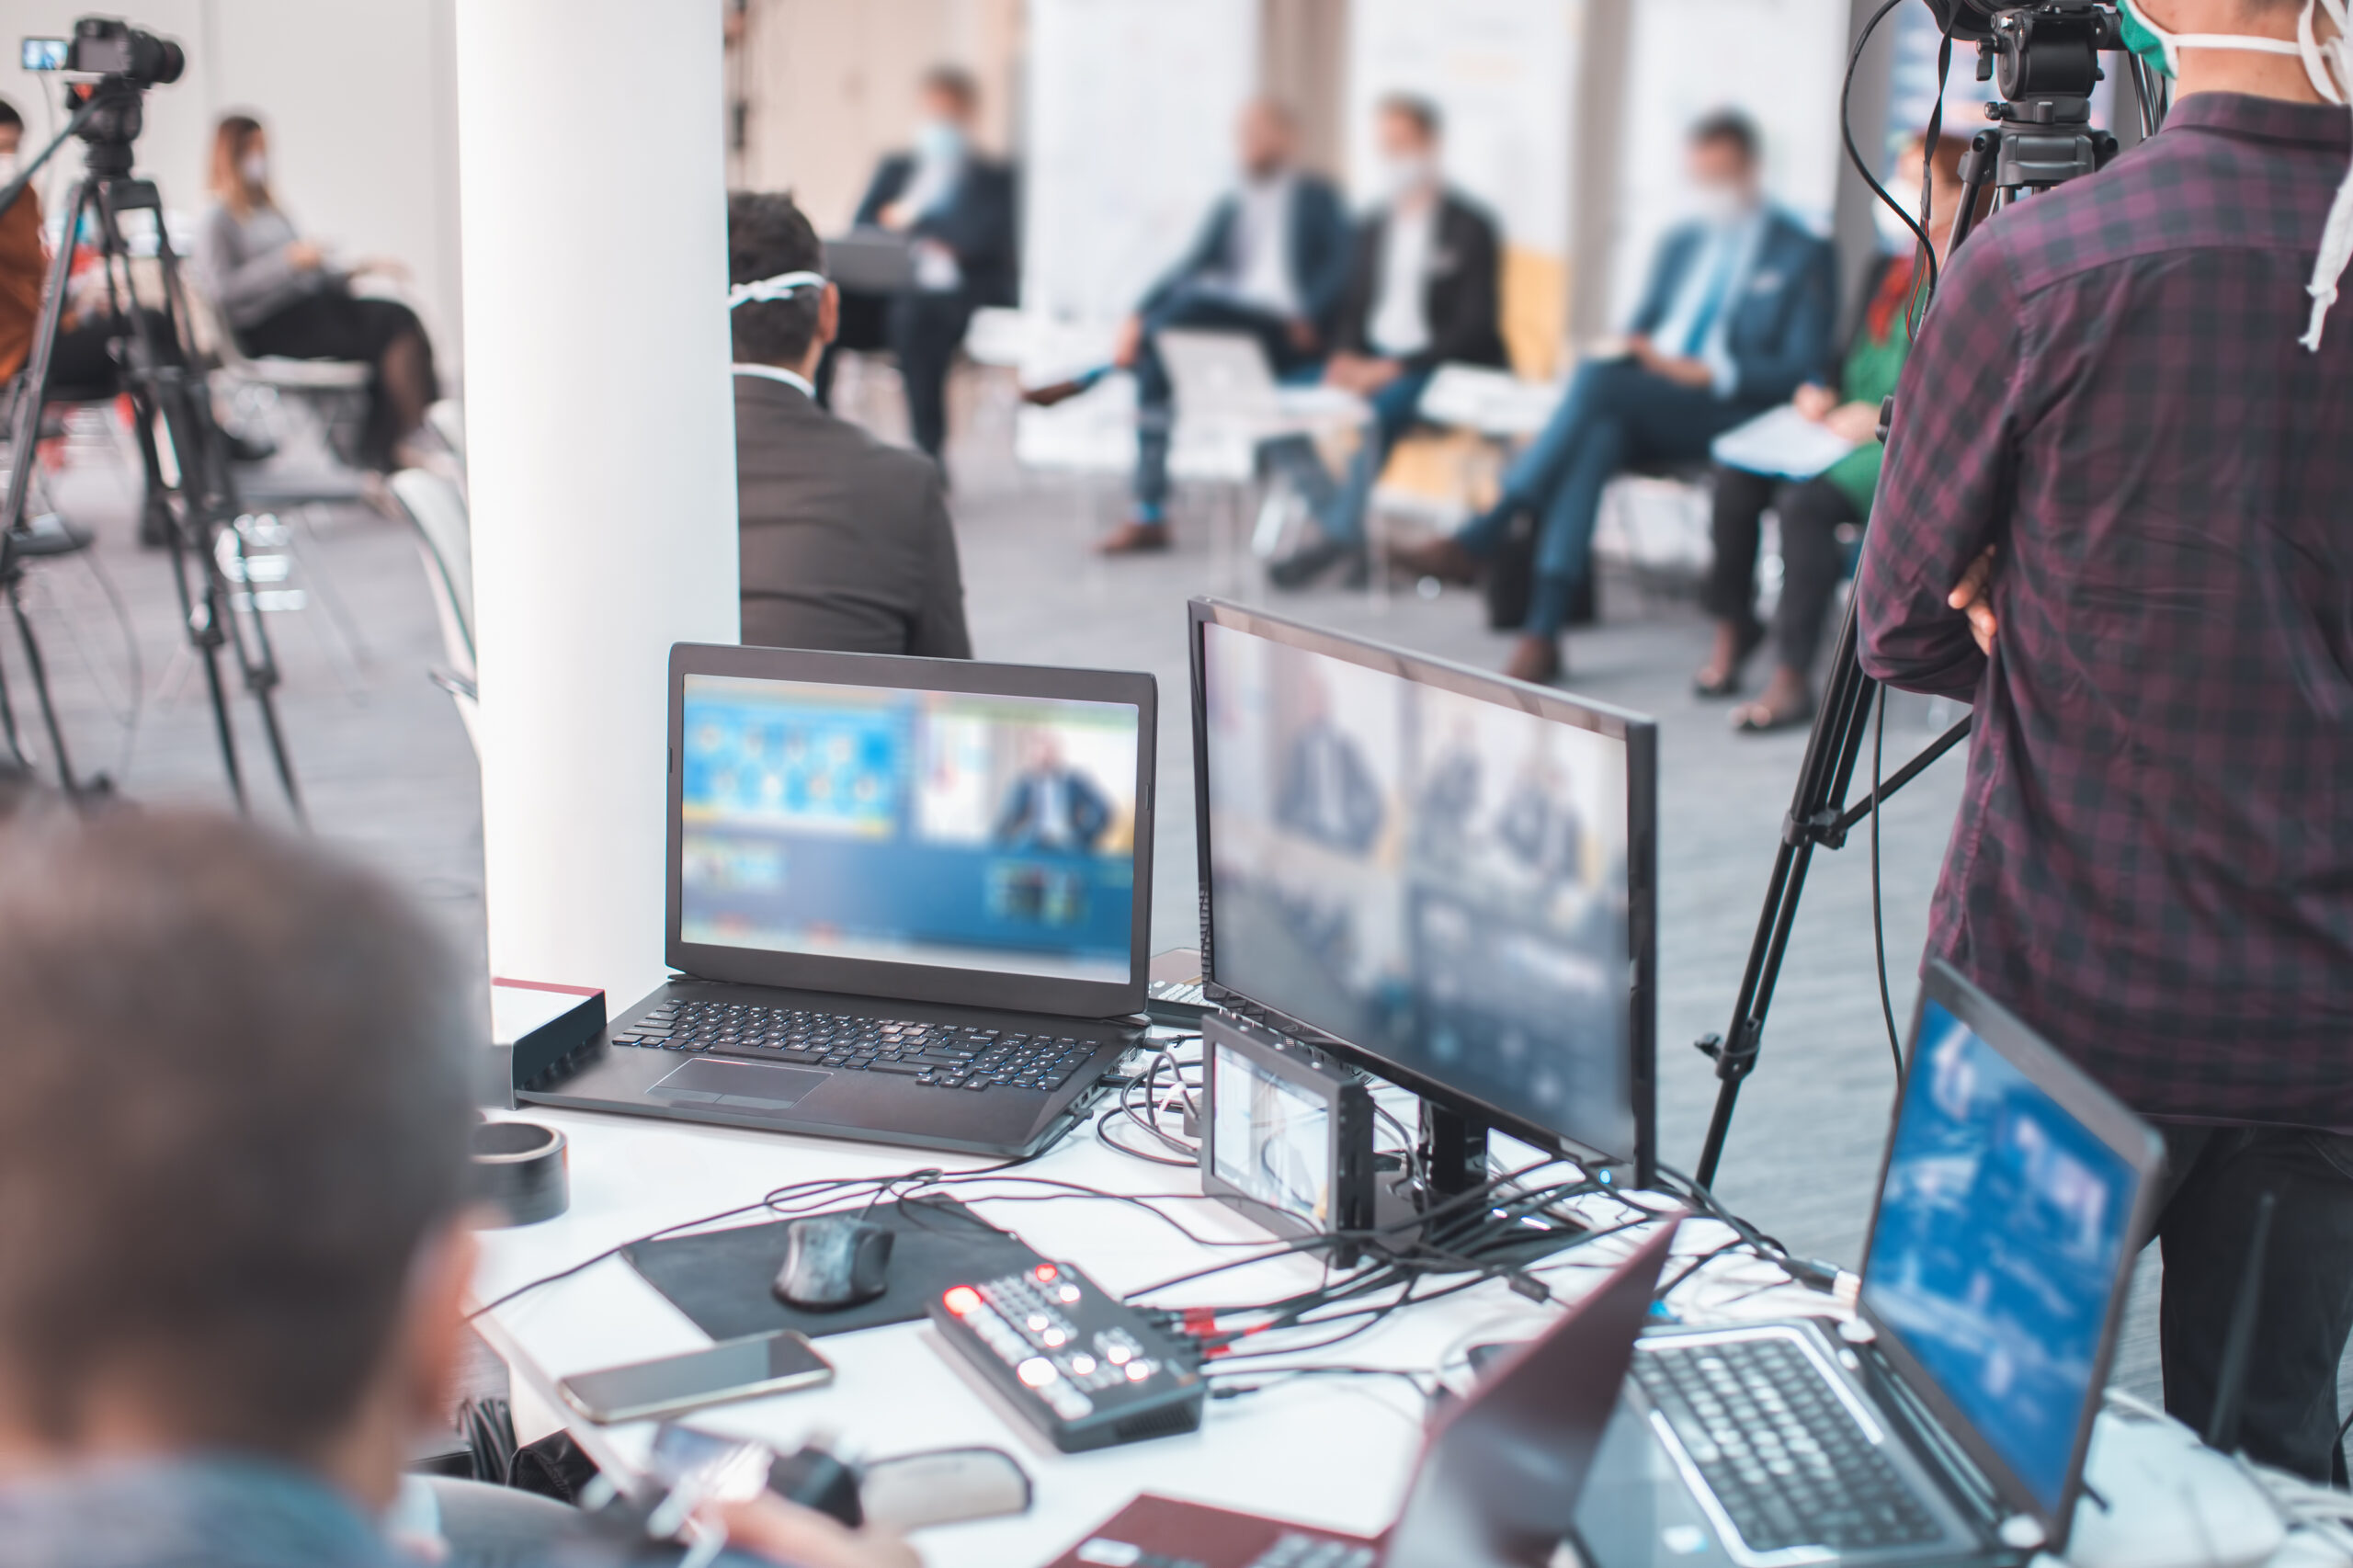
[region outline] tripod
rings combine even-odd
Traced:
[[[1714,1062],[1720,1089],[1694,1177],[1703,1188],[1713,1186],[1743,1084],[1757,1066],[1765,1025],[1814,851],[1842,847],[1849,832],[1893,794],[1969,735],[1972,720],[1966,716],[1852,806],[1846,802],[1880,686],[1860,666],[1858,652],[1858,596],[1850,595],[1825,691],[1810,734],[1727,1034],[1703,1035],[1694,1045]],[[1980,41],[1979,79],[1996,78],[2003,100],[1985,106],[1993,124],[1976,133],[1960,165],[1962,190],[1945,251],[1952,255],[1973,230],[1980,202],[1990,187],[1998,206],[2104,167],[2120,148],[2114,135],[2091,128],[2091,92],[2101,76],[2097,52],[2121,45],[2115,16],[2101,6],[2057,1],[1997,13]],[[2141,95],[2144,129],[2154,132],[2161,111],[2154,84],[2135,59],[2131,76]],[[1953,30],[1948,18],[1938,77],[1949,57]],[[1879,189],[1848,138],[1847,149],[1868,183]],[[1893,399],[1881,414],[1881,438],[1885,439]],[[1869,35],[1855,45],[1858,60]]]
[[[86,218],[99,258],[122,387],[131,401],[142,472],[142,537],[165,544],[188,642],[202,667],[227,778],[240,812],[250,810],[222,666],[223,649],[233,653],[244,689],[254,700],[286,801],[299,821],[304,811],[274,699],[280,678],[265,620],[249,588],[244,591],[242,509],[229,469],[226,443],[211,415],[208,388],[194,360],[185,291],[155,183],[131,175],[131,145],[142,127],[141,89],[112,75],[93,85],[67,127],[41,155],[44,160],[70,134],[87,143],[86,168],[64,201],[63,238],[52,257],[14,411],[11,460],[5,500],[0,502],[0,588],[5,588],[62,787],[76,799],[108,794],[113,786],[103,775],[79,776],[73,767],[46,668],[22,596],[27,562],[85,547],[86,537],[33,530],[25,517],[43,407],[53,391],[54,354],[74,256]],[[137,211],[150,214],[161,291],[153,304],[141,299],[122,218]],[[13,710],[0,681],[0,731],[21,769],[25,766]],[[3,194],[11,202],[30,169]]]

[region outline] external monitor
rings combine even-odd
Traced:
[[[1654,1170],[1655,730],[1648,721],[1618,710],[1220,601],[1195,600],[1190,623],[1204,984],[1209,996],[1337,1053],[1486,1127],[1587,1159],[1629,1163],[1643,1183]]]
[[[1949,967],[1938,962],[1927,973],[1866,1255],[1859,1301],[1892,1361],[2015,1506],[2037,1517],[2054,1552],[2063,1545],[2129,1285],[2132,1259],[2146,1233],[2163,1160],[2162,1142],[2152,1129]]]
[[[672,967],[703,978],[1104,1017],[1140,1010],[1145,985],[1156,698],[1152,676],[836,653],[679,644],[671,661],[667,955]]]

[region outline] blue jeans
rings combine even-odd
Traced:
[[[1288,376],[1314,363],[1316,356],[1300,351],[1290,341],[1284,320],[1216,291],[1193,285],[1180,285],[1142,318],[1142,344],[1134,367],[1138,413],[1138,457],[1133,481],[1134,498],[1142,514],[1155,517],[1165,506],[1169,490],[1168,458],[1174,422],[1173,387],[1154,345],[1158,332],[1169,328],[1243,332],[1259,338],[1277,377]]]
[[[1368,399],[1372,415],[1345,478],[1335,481],[1308,437],[1289,437],[1266,444],[1261,460],[1269,472],[1290,478],[1307,502],[1323,534],[1333,542],[1353,546],[1364,542],[1364,516],[1371,490],[1394,444],[1414,423],[1419,400],[1435,373],[1435,367],[1404,371]]]
[[[1525,631],[1539,634],[1557,633],[1567,589],[1589,573],[1591,542],[1603,488],[1612,477],[1631,465],[1704,459],[1713,437],[1758,413],[1764,405],[1750,400],[1719,398],[1710,390],[1686,387],[1648,371],[1628,359],[1583,363],[1545,428],[1506,471],[1499,505],[1462,525],[1455,539],[1474,555],[1486,556],[1497,547],[1516,510],[1534,511],[1539,523],[1535,566],[1539,585]]]

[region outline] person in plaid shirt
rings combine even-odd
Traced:
[[[1900,382],[1885,468],[1858,580],[1861,663],[1879,681],[1975,703],[1965,791],[1933,912],[1928,949],[1973,977],[2166,1132],[2171,1183],[2157,1227],[2165,1269],[2161,1345],[2167,1409],[2203,1427],[2260,1195],[2278,1194],[2243,1431],[2254,1457],[2342,1483],[2335,1382],[2353,1318],[2353,319],[2326,320],[2353,221],[2353,117],[2343,105],[2353,55],[2337,45],[2339,0],[2320,0],[2313,47],[2294,41],[2314,0],[2125,0],[2128,42],[2178,80],[2165,130],[2102,171],[2001,211],[1955,253]]]

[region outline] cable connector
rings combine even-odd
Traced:
[[[1540,1305],[1549,1303],[1552,1299],[1552,1292],[1542,1282],[1525,1271],[1514,1271],[1506,1277],[1508,1287],[1511,1290]]]

